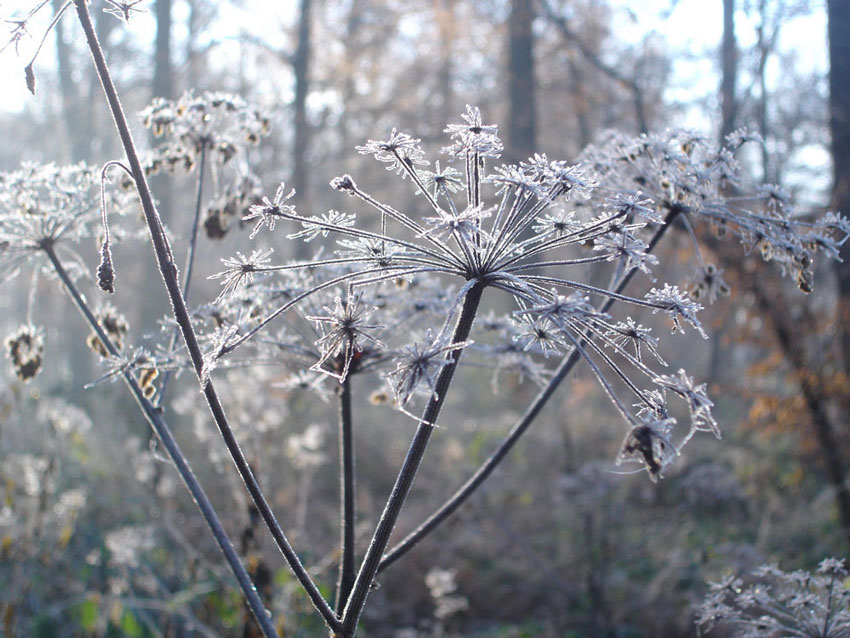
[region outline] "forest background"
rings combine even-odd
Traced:
[[[522,161],[536,153],[572,160],[611,129],[637,134],[681,125],[717,141],[743,125],[765,140],[739,155],[750,181],[774,183],[786,191],[804,219],[830,210],[850,211],[850,3],[839,0],[671,0],[637,4],[596,0],[399,0],[302,0],[279,12],[243,2],[151,0],[126,25],[95,7],[97,29],[129,113],[141,112],[155,96],[176,99],[186,91],[232,91],[258,107],[271,131],[250,156],[259,194],[270,195],[282,180],[297,189],[293,201],[302,211],[318,212],[347,205],[327,184],[337,174],[371,175],[381,201],[413,202],[412,191],[352,150],[396,126],[438,149],[445,129],[472,103],[502,128],[506,161]],[[711,340],[666,343],[662,355],[708,384],[724,440],[695,440],[658,484],[620,471],[611,461],[623,437],[589,371],[579,369],[485,488],[398,565],[382,574],[363,619],[365,636],[694,636],[696,608],[712,581],[774,562],[785,568],[813,569],[826,556],[846,556],[850,545],[848,378],[850,367],[850,263],[819,263],[808,296],[754,253],[705,237],[706,258],[722,270],[732,292],[707,307],[702,316]],[[5,635],[148,636],[249,635],[256,629],[205,527],[120,386],[106,383],[83,389],[103,373],[64,297],[57,294],[38,297],[46,343],[42,375],[24,384],[8,364],[0,382],[0,538],[0,604]],[[337,538],[333,410],[287,393],[274,377],[245,378],[237,368],[228,386],[229,400],[258,427],[243,443],[304,558],[331,583]],[[77,23],[57,22],[36,62],[37,97],[25,99],[24,67],[41,36],[40,29],[4,50],[1,171],[14,171],[24,162],[102,163],[122,156]],[[214,440],[200,431],[197,385],[184,374],[174,381],[171,419],[255,577],[285,635],[315,635],[322,627],[290,573],[279,562]],[[468,392],[486,397],[482,405],[452,404],[454,427],[439,430],[400,524],[407,532],[481,463],[535,389],[503,382],[495,395],[487,372]],[[410,434],[408,421],[378,417],[358,434],[358,505],[364,543],[377,517]],[[121,308],[129,326],[152,326],[168,309],[144,242],[127,235],[122,277],[131,282],[136,303]],[[202,232],[193,295],[211,301],[221,288],[205,277],[220,270],[219,258],[245,249],[250,228],[234,219],[222,237]],[[194,179],[168,171],[152,180],[166,224],[177,238],[190,233]],[[688,286],[693,274],[693,243],[682,229],[659,252],[663,278]],[[1,332],[12,335],[31,306],[29,280],[3,286]],[[212,184],[203,200],[207,221],[227,207],[229,194]],[[133,123],[140,141],[157,144],[138,117]],[[83,261],[95,265],[97,247],[91,242]],[[5,15],[29,8],[3,3]]]

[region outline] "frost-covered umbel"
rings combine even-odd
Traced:
[[[220,311],[239,305],[235,329],[218,328],[209,367],[255,336],[286,311],[307,305],[299,316],[314,323],[315,339],[305,342],[303,333],[289,332],[277,342],[290,352],[313,353],[310,369],[342,379],[367,367],[382,370],[401,409],[418,393],[434,396],[436,375],[460,348],[480,352],[498,370],[514,370],[544,385],[549,373],[545,364],[577,350],[629,427],[618,461],[639,461],[654,479],[661,475],[687,439],[701,429],[720,436],[704,386],[680,370],[676,375],[659,373],[658,336],[632,318],[615,319],[607,310],[614,301],[636,309],[668,315],[674,333],[692,327],[705,336],[697,315],[701,307],[687,291],[660,281],[641,299],[615,291],[632,269],[648,273],[657,260],[649,251],[647,228],[696,211],[741,230],[760,233],[801,269],[809,268],[808,245],[836,246],[830,235],[844,220],[801,226],[780,219],[776,208],[762,214],[735,212],[723,202],[719,191],[735,174],[731,155],[673,137],[639,139],[621,147],[631,176],[611,158],[611,150],[590,152],[588,165],[575,165],[537,155],[518,165],[489,166],[503,150],[495,126],[484,123],[479,110],[468,106],[461,123],[447,127],[450,144],[441,150],[455,166],[429,165],[419,140],[394,129],[385,140],[370,140],[357,150],[385,164],[388,171],[410,181],[422,203],[419,212],[400,210],[373,197],[348,174],[334,179],[331,186],[363,203],[375,216],[335,211],[306,217],[295,210],[282,183],[274,196],[251,208],[245,219],[254,223],[254,233],[293,221],[287,237],[309,242],[333,237],[336,246],[322,248],[311,263],[271,265],[266,250],[224,261],[227,270],[217,274],[225,286],[218,300]],[[463,305],[475,289],[497,290],[511,297],[515,308],[502,316],[486,315],[469,339],[454,343],[450,333]],[[407,320],[423,306],[422,289],[452,290],[441,317],[411,339]],[[673,394],[685,400],[691,412],[691,425],[678,435],[666,401]],[[607,264],[614,277],[606,288],[588,283],[587,271]],[[254,280],[276,272],[286,274],[282,284]],[[264,302],[246,315],[247,299],[260,294]],[[722,280],[718,271],[709,269],[714,278],[713,298]]]
[[[698,613],[697,623],[701,632],[710,632],[715,625],[732,628],[735,638],[850,638],[850,587],[847,580],[848,573],[843,559],[828,558],[821,562],[815,573],[804,571],[784,572],[774,565],[763,566],[754,571],[746,584],[741,578],[730,576],[712,586]]]
[[[91,222],[97,219],[97,203],[93,195],[97,172],[83,164],[60,167],[53,164],[39,164],[25,163],[16,171],[0,173],[0,281],[11,277],[31,261],[40,262],[44,246],[67,246],[78,243],[91,232]],[[74,262],[82,261],[74,254]]]
[[[749,250],[757,249],[765,260],[777,263],[783,275],[793,276],[802,292],[811,292],[813,284],[813,255],[820,249],[830,258],[838,259],[838,251],[850,232],[849,220],[835,213],[829,213],[814,221],[802,220],[793,208],[789,194],[777,185],[765,184],[754,194],[727,195],[729,190],[740,190],[739,175],[740,169],[733,153],[747,141],[761,142],[758,137],[738,130],[726,137],[727,148],[718,148],[704,137],[687,131],[668,130],[661,133],[643,135],[637,138],[615,133],[599,144],[586,149],[581,159],[604,191],[621,192],[623,188],[640,189],[662,210],[675,212],[694,237],[691,225],[707,222],[720,237],[731,233]],[[696,296],[712,301],[717,294],[725,294],[729,291],[714,265],[705,263],[695,242],[699,268],[692,290]]]

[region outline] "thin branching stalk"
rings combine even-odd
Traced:
[[[356,520],[355,497],[355,457],[354,448],[351,385],[352,375],[345,376],[339,388],[339,443],[340,465],[340,497],[341,555],[335,605],[337,614],[341,614],[345,606],[354,583],[356,575],[355,552],[355,532]]]
[[[497,448],[469,479],[426,520],[388,552],[381,560],[378,571],[384,570],[408,552],[452,514],[475,492],[507,455],[533,422],[564,379],[565,379],[580,359],[579,352],[580,348],[575,348],[565,357],[545,388],[541,391],[520,419]],[[667,215],[664,222],[651,239],[646,252],[650,254],[679,213],[679,209],[673,209]],[[613,291],[617,294],[622,293],[636,272],[636,268],[629,271],[622,279]],[[607,312],[617,299],[611,295],[600,308],[600,312]]]
[[[239,558],[220,521],[212,504],[191,469],[186,458],[179,447],[161,413],[146,397],[128,366],[122,373],[123,378],[149,423],[161,442],[201,512],[208,526],[234,574],[252,613],[266,638],[274,638],[278,635],[251,579]],[[67,292],[91,329],[95,332],[100,342],[114,358],[121,357],[119,352],[99,323],[62,264],[51,244],[45,242],[43,249]]]
[[[415,268],[402,265],[401,266],[381,267],[357,272],[347,273],[324,282],[294,297],[271,313],[249,330],[222,349],[224,354],[231,352],[244,343],[248,341],[279,316],[306,298],[323,289],[330,288],[357,278],[357,284],[363,286],[382,280],[396,277],[413,275],[426,272],[435,272],[434,268]],[[377,275],[376,279],[363,279],[364,275]]]
[[[180,286],[177,269],[161,220],[155,206],[127,121],[84,0],[74,0],[75,7],[117,128],[138,192],[160,270],[172,307],[172,311],[183,336],[192,362],[200,380],[203,370],[203,357]],[[285,536],[236,440],[211,380],[207,380],[202,389],[215,422],[250,495],[285,559],[317,610],[332,629],[339,627],[339,621]]]
[[[191,282],[197,242],[202,200],[205,166],[207,151],[207,144],[204,140],[201,144],[194,211],[189,244],[187,252],[183,284],[183,297],[187,301]],[[162,405],[174,371],[169,369],[165,372],[156,403],[158,407]],[[179,328],[174,328],[167,352],[173,353],[180,333]]]
[[[461,353],[460,347],[449,352],[450,362],[442,367],[436,382],[434,391],[426,406],[417,429],[359,571],[343,615],[341,636],[353,636],[369,592],[403,504],[406,500],[442,407]],[[452,345],[467,341],[486,284],[477,281],[467,292],[452,338]]]
[[[204,175],[208,143],[202,140],[201,144],[198,171],[199,169],[195,201],[195,205],[186,262],[183,285],[183,294],[185,299],[188,299],[191,282],[198,235],[203,193]]]

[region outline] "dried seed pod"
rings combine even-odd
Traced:
[[[101,248],[101,261],[96,271],[98,284],[101,290],[108,293],[114,293],[114,285],[115,275],[110,248],[108,242],[104,242]]]
[[[811,270],[800,269],[797,273],[797,285],[800,290],[805,293],[811,293],[813,289],[813,276]]]
[[[140,371],[138,381],[146,399],[152,399],[157,391],[155,381],[159,376],[159,370],[153,366],[148,368],[142,368]]]
[[[43,361],[43,337],[35,327],[30,325],[20,326],[17,331],[6,338],[5,343],[7,357],[11,360],[17,375],[22,381],[28,381],[36,376],[41,369]]]
[[[25,76],[27,89],[34,95],[36,91],[36,80],[34,72],[32,66],[32,62],[25,67]]]
[[[107,304],[96,315],[98,322],[117,349],[121,350],[124,344],[124,340],[129,330],[129,325],[125,317],[116,310],[114,306]],[[86,339],[86,345],[95,352],[105,358],[110,355],[105,345],[100,340],[93,331]]]
[[[391,397],[389,393],[385,390],[376,390],[369,395],[369,402],[373,405],[377,406],[382,405],[389,405],[391,402]]]
[[[229,229],[229,224],[220,210],[210,209],[203,223],[206,234],[209,239],[221,239],[225,237]]]

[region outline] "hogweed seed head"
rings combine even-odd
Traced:
[[[275,343],[291,356],[312,359],[312,370],[344,378],[349,374],[381,370],[389,385],[397,408],[403,411],[420,391],[433,396],[438,372],[453,359],[452,353],[463,348],[495,370],[494,379],[508,371],[543,385],[551,374],[545,362],[552,354],[578,350],[631,429],[641,426],[672,429],[673,420],[667,422],[659,376],[641,356],[648,351],[661,366],[656,337],[634,320],[616,321],[597,306],[609,298],[670,315],[678,332],[687,321],[703,332],[696,315],[701,306],[668,284],[640,300],[568,277],[572,265],[612,264],[621,273],[638,270],[649,274],[656,261],[643,234],[647,225],[662,221],[662,200],[644,190],[621,193],[600,189],[600,180],[589,167],[537,155],[518,165],[504,165],[489,173],[486,162],[502,152],[497,127],[484,123],[479,110],[469,106],[460,123],[447,128],[453,143],[443,151],[463,165],[464,171],[437,168],[432,172],[419,169],[426,164],[419,140],[394,128],[386,140],[370,140],[358,149],[413,182],[425,210],[417,217],[393,208],[362,190],[348,174],[334,179],[330,186],[359,200],[379,214],[380,230],[361,226],[364,217],[333,210],[320,216],[301,216],[286,201],[283,184],[273,198],[251,208],[248,220],[258,220],[254,231],[284,219],[301,226],[287,237],[311,242],[335,238],[332,256],[321,251],[309,263],[262,267],[285,277],[282,284],[248,281],[255,268],[240,261],[219,276],[278,305],[252,328],[240,323],[237,298],[218,298],[219,306],[234,327],[232,345],[216,351],[215,360],[247,340],[285,310],[315,323],[317,335],[312,344],[292,331],[281,332]],[[453,344],[445,336],[472,284],[509,294],[516,307],[498,322],[482,320],[483,336]],[[621,379],[637,400],[638,410],[632,410],[608,377]],[[653,478],[659,477],[668,457],[659,452],[647,466]],[[422,334],[403,327],[423,317],[425,336],[410,341],[410,334]],[[459,292],[446,294],[446,279],[462,282]],[[440,330],[431,329],[436,312],[444,313]],[[368,321],[348,303],[370,308]],[[640,440],[634,439],[631,452],[641,458]],[[668,432],[666,449],[676,451]]]
[[[272,231],[277,222],[295,224],[287,238],[325,244],[309,262],[272,265],[265,251],[225,262],[228,269],[217,275],[226,285],[215,306],[215,328],[204,368],[211,369],[235,349],[255,339],[258,358],[268,357],[268,343],[307,373],[329,374],[344,380],[348,375],[378,372],[387,380],[397,409],[402,410],[421,393],[434,397],[437,374],[464,348],[474,364],[492,367],[496,389],[499,375],[509,371],[543,386],[554,371],[547,366],[554,353],[577,352],[629,427],[619,460],[636,460],[657,480],[687,440],[697,431],[719,432],[705,388],[683,372],[667,376],[651,366],[667,366],[659,354],[659,338],[632,318],[614,319],[607,309],[613,301],[667,315],[678,333],[688,324],[707,337],[699,321],[700,299],[711,299],[729,290],[715,266],[704,266],[700,281],[687,291],[663,281],[641,299],[582,281],[588,268],[606,268],[615,281],[636,269],[650,277],[657,260],[651,253],[647,229],[675,218],[704,219],[743,238],[766,240],[774,257],[808,281],[812,247],[835,253],[850,231],[847,221],[836,215],[806,226],[786,218],[788,205],[775,190],[760,212],[730,206],[720,187],[737,179],[737,166],[731,153],[711,148],[705,139],[682,133],[614,139],[589,151],[580,164],[551,159],[538,153],[522,163],[489,169],[487,164],[503,150],[496,125],[485,124],[479,109],[468,107],[461,121],[446,128],[452,143],[442,150],[463,170],[439,166],[429,172],[420,140],[394,128],[384,140],[370,140],[357,149],[411,182],[423,210],[415,216],[376,199],[346,174],[331,180],[332,188],[348,194],[376,213],[376,223],[340,210],[308,216],[297,213],[282,183],[273,196],[252,205],[243,220],[255,222],[252,237],[266,224]],[[471,286],[507,294],[515,307],[498,319],[483,317],[460,344],[446,338]],[[689,406],[691,422],[684,435],[674,437],[676,422],[668,416],[667,398],[678,397]],[[269,334],[270,322],[287,312],[299,326]],[[269,274],[261,282],[254,279],[258,272]],[[446,283],[459,282],[458,291]]]

